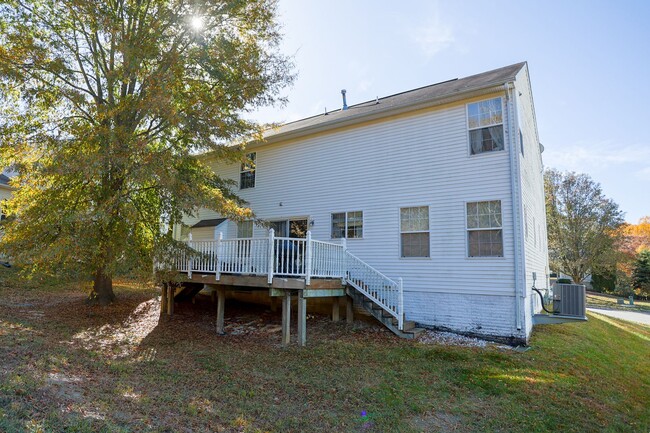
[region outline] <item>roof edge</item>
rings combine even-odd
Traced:
[[[251,141],[248,146],[256,147],[314,134],[343,127],[383,118],[390,116],[433,107],[483,94],[492,93],[501,90],[500,86],[512,80],[500,81],[484,86],[461,92],[447,95],[424,102],[419,102],[398,107],[392,107],[371,113],[362,113],[323,124],[309,126],[293,131],[275,134],[268,137],[263,141]]]

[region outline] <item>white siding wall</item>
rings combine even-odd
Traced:
[[[527,297],[524,308],[527,336],[532,328],[532,314],[541,310],[541,303],[537,294],[531,288],[533,284],[532,272],[536,272],[537,278],[535,286],[543,292],[548,288],[548,258],[544,187],[543,186],[543,166],[530,83],[527,68],[523,68],[517,76],[516,88],[519,124],[522,132],[524,144],[524,154],[520,156],[521,183],[523,206],[525,210],[522,220],[524,225],[524,240],[526,284],[525,291]],[[528,233],[526,237],[526,224]]]
[[[407,318],[424,324],[446,326],[455,329],[489,329],[493,335],[513,335],[514,314],[511,307],[514,295],[513,230],[510,176],[508,150],[470,157],[465,103],[458,103],[453,106],[356,126],[286,142],[271,144],[248,150],[257,152],[256,188],[238,191],[239,195],[250,203],[257,216],[269,220],[308,215],[314,222],[312,232],[315,239],[330,240],[330,213],[363,210],[363,239],[347,241],[351,252],[390,277],[403,277]],[[484,200],[502,200],[504,258],[467,258],[465,202]],[[403,259],[399,257],[399,207],[430,206],[430,240],[431,258]],[[213,169],[227,177],[238,180],[238,165],[217,165]],[[196,219],[215,218],[215,213],[202,211]],[[266,230],[260,227],[255,230],[255,236],[266,236]],[[477,308],[463,308],[472,299]],[[490,297],[501,297],[492,303],[483,303]],[[455,320],[448,314],[453,305]],[[494,305],[508,306],[504,311]],[[473,299],[467,295],[484,295]],[[236,231],[227,235],[234,238]]]
[[[419,293],[411,293],[413,294],[405,298],[405,308],[412,313],[408,318],[418,322],[441,328],[448,328],[458,332],[490,336],[516,337],[520,341],[525,337],[516,330],[514,319],[515,311],[514,307],[515,297],[505,296],[467,295],[440,293]]]
[[[5,186],[0,186],[0,201],[7,199],[8,199],[12,196],[12,192],[10,189],[3,187]]]

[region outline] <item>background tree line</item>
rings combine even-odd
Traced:
[[[618,206],[612,199],[605,197],[599,184],[585,174],[546,169],[544,178],[545,184],[549,255],[551,270],[570,276],[575,283],[582,283],[590,277],[593,290],[625,296],[632,294],[642,297],[650,297],[650,217],[644,217],[636,224],[624,223],[623,215]]]

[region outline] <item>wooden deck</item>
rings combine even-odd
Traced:
[[[267,290],[272,300],[272,309],[275,304],[273,299],[282,298],[282,345],[288,345],[291,340],[290,330],[291,318],[291,303],[294,296],[297,300],[298,344],[302,346],[306,345],[306,299],[311,298],[322,298],[327,297],[333,299],[332,320],[339,321],[339,311],[342,300],[346,298],[346,315],[348,323],[352,323],[353,317],[352,298],[346,295],[345,286],[340,279],[322,278],[312,278],[308,286],[304,278],[274,277],[270,285],[266,276],[244,275],[221,275],[217,282],[214,273],[199,273],[193,272],[191,276],[187,273],[180,273],[180,285],[168,284],[162,287],[161,311],[172,317],[176,298],[188,288],[183,285],[193,288],[192,296],[196,295],[203,288],[212,288],[212,296],[217,304],[217,333],[224,335],[226,292],[244,289],[251,290]]]
[[[298,301],[298,343],[304,346],[306,339],[306,299],[328,297],[336,300],[332,305],[338,305],[343,298],[347,299],[349,316],[351,317],[353,299],[346,294],[346,289],[353,288],[365,297],[373,307],[396,319],[397,325],[390,330],[402,332],[404,323],[403,284],[401,277],[393,280],[349,252],[344,238],[338,243],[314,240],[308,230],[305,238],[276,237],[273,229],[269,229],[268,237],[224,239],[220,232],[215,240],[194,241],[190,238],[186,243],[188,248],[177,254],[166,268],[180,273],[180,284],[191,286],[191,290],[180,293],[181,297],[191,296],[205,287],[212,288],[218,300],[217,330],[222,333],[226,290],[267,290],[271,299],[283,298],[283,343],[288,345],[291,314],[291,298],[295,296]],[[171,314],[178,295],[174,284],[167,284],[163,294],[164,310]],[[163,264],[158,264],[160,270]]]
[[[221,274],[218,282],[214,273],[201,273],[193,272],[190,278],[187,273],[181,273],[180,281],[187,282],[194,282],[212,285],[237,286],[244,287],[256,287],[260,288],[271,289],[316,290],[344,290],[345,287],[340,279],[324,278],[312,278],[308,286],[305,278],[300,278],[282,277],[274,276],[270,285],[266,276]]]

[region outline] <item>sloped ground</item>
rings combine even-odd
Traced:
[[[308,316],[308,347],[280,347],[280,316],[262,307],[229,303],[226,310],[227,336],[216,336],[214,307],[208,302],[180,305],[171,321],[160,316],[156,290],[124,282],[117,287],[119,303],[105,308],[86,306],[83,293],[74,286],[47,287],[43,285],[18,283],[6,273],[0,276],[0,431],[131,432],[286,431],[371,432],[404,431],[579,431],[648,431],[650,427],[650,328],[590,315],[589,323],[537,327],[529,352],[521,353],[491,345],[447,345],[454,337],[428,334],[424,342],[402,341],[372,322],[357,321],[354,326],[331,322],[325,315]]]

